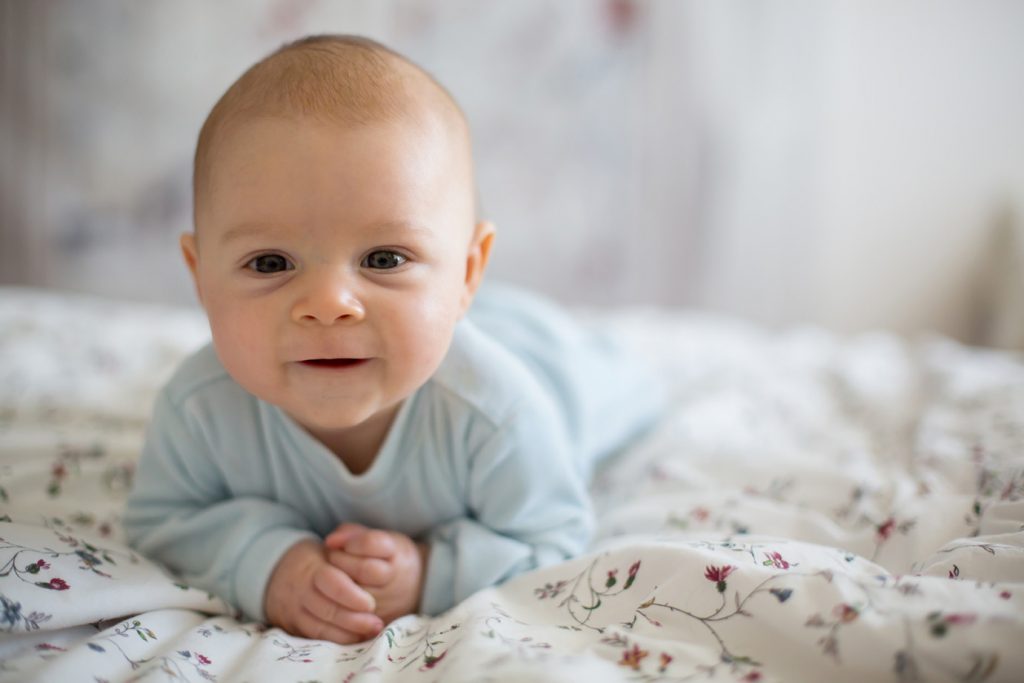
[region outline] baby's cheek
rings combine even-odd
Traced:
[[[452,335],[450,330],[443,325],[428,326],[428,328],[415,337],[414,343],[411,345],[413,362],[416,367],[417,374],[428,377],[434,373],[446,354],[450,346]]]
[[[211,333],[218,356],[228,372],[243,386],[251,384],[259,373],[261,365],[266,363],[267,348],[272,342],[270,330],[259,324],[259,316],[243,305],[232,305],[228,304],[210,314]]]

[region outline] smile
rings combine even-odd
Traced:
[[[327,369],[345,369],[357,367],[366,363],[370,359],[364,358],[325,358],[323,359],[312,359],[300,361],[302,364],[308,367]]]

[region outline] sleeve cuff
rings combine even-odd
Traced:
[[[420,611],[432,617],[451,608],[480,589],[499,584],[510,577],[537,566],[539,549],[517,540],[500,535],[471,520],[459,519],[435,529],[430,538],[430,552]]]
[[[452,579],[454,560],[454,550],[451,544],[433,538],[430,542],[430,547],[420,607],[421,612],[430,616],[436,616],[454,604],[454,585]]]
[[[236,579],[234,587],[235,601],[246,617],[259,621],[265,621],[264,606],[264,596],[267,584],[276,565],[285,552],[296,543],[307,538],[320,539],[310,531],[288,528],[275,528],[261,535],[251,543],[240,556],[235,572]]]

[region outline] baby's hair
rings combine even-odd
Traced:
[[[361,36],[324,34],[306,37],[284,45],[248,69],[224,94],[212,109],[200,131],[195,154],[193,173],[193,195],[197,214],[202,195],[207,189],[211,150],[220,132],[234,123],[258,116],[312,117],[344,125],[360,125],[397,119],[413,110],[414,89],[425,81],[431,86],[436,106],[442,106],[468,132],[464,114],[448,91],[426,71],[380,43]]]

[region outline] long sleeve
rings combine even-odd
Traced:
[[[141,552],[167,566],[188,583],[208,590],[239,606],[249,618],[263,620],[263,597],[267,581],[281,555],[297,541],[314,535],[303,517],[291,507],[262,497],[250,496],[235,497],[217,464],[217,459],[193,425],[189,424],[164,391],[158,397],[124,517],[124,526],[129,542]]]
[[[589,500],[582,480],[574,467],[564,426],[551,410],[544,410],[545,406],[532,406],[509,419],[470,459],[467,486],[468,515],[436,526],[430,534],[430,554],[421,610],[429,614],[440,613],[482,588],[500,583],[523,572],[570,558],[583,551],[592,536],[593,522]]]

